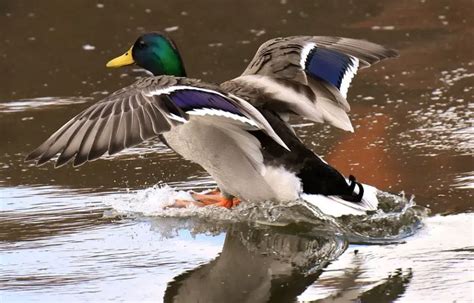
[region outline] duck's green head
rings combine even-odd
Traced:
[[[148,33],[140,36],[129,50],[123,55],[109,61],[106,66],[109,67],[118,67],[135,64],[151,72],[155,75],[161,75],[186,76],[186,74],[182,60],[177,48],[171,39],[160,33]]]

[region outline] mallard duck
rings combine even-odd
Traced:
[[[286,201],[298,199],[302,193],[332,196],[354,203],[362,202],[364,187],[353,176],[345,177],[304,145],[288,122],[289,115],[293,114],[317,122],[326,122],[345,131],[354,131],[347,113],[351,109],[346,99],[350,83],[358,69],[367,67],[384,59],[397,56],[397,51],[366,41],[339,37],[299,36],[271,39],[262,45],[241,76],[218,85],[187,77],[184,65],[175,43],[166,35],[159,33],[148,33],[139,37],[126,53],[108,62],[106,67],[118,67],[135,64],[153,73],[153,77],[144,78],[92,105],[66,123],[28,156],[26,160],[35,160],[38,166],[58,155],[55,166],[61,166],[72,160],[74,167],[108,154],[113,154],[154,137],[159,137],[164,143],[181,156],[202,166],[214,179],[218,186],[218,191],[194,196],[201,205],[213,204],[230,208],[241,200],[254,201],[273,200]]]

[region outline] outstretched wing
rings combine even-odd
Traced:
[[[196,116],[216,116],[233,121],[250,128],[263,130],[284,147],[287,147],[276,134],[265,119],[255,108],[245,101],[229,94],[222,92],[217,86],[202,83],[197,80],[167,76],[160,76],[140,80],[130,86],[118,91],[101,101],[86,109],[69,121],[52,135],[26,158],[26,160],[36,160],[37,166],[42,164],[59,154],[55,166],[62,166],[74,158],[74,166],[80,165],[87,161],[91,161],[98,158],[106,153],[113,154],[170,130]]]
[[[315,36],[296,36],[294,37],[278,38],[267,41],[259,49],[247,68],[240,77],[224,83],[223,87],[230,91],[236,92],[251,88],[256,89],[262,96],[260,102],[267,106],[276,108],[280,111],[294,113],[305,117],[317,122],[328,122],[335,126],[350,131],[354,131],[347,115],[350,107],[346,99],[348,89],[352,79],[359,68],[367,67],[386,58],[395,57],[399,54],[395,51],[367,41],[346,38]]]

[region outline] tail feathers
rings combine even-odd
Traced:
[[[311,194],[319,194],[327,196],[337,196],[345,200],[352,202],[359,202],[362,200],[364,193],[364,189],[362,185],[356,181],[355,177],[351,175],[349,178],[349,184],[345,177],[333,167],[323,161],[316,155],[312,154],[312,156],[303,160],[301,169],[297,175],[302,182],[304,193]]]
[[[361,202],[354,202],[346,200],[339,196],[332,195],[328,196],[319,194],[302,194],[302,198],[311,205],[315,206],[323,213],[334,217],[338,217],[346,215],[366,215],[368,211],[376,211],[378,207],[378,199],[377,194],[378,190],[376,188],[366,184],[361,184],[357,182],[354,185],[355,190],[359,189],[358,195],[360,195],[360,190],[363,190]],[[355,188],[357,184],[358,188]]]
[[[349,183],[350,181],[349,188],[349,192],[353,193],[350,195],[342,195],[339,197],[346,201],[351,202],[359,203],[361,202],[364,195],[364,187],[361,183],[357,182],[355,177],[351,174],[349,177]],[[358,191],[356,194],[355,190],[356,184],[358,187]]]

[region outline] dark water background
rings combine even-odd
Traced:
[[[287,302],[296,301],[347,302],[358,299],[364,302],[472,301],[474,238],[473,234],[474,132],[473,120],[474,72],[472,1],[290,1],[33,1],[1,0],[0,5],[0,124],[0,302],[108,301],[239,302]],[[181,189],[212,187],[212,182],[199,166],[184,161],[157,142],[149,142],[117,156],[87,164],[79,168],[65,167],[54,170],[51,164],[38,168],[23,162],[24,156],[71,117],[87,106],[145,74],[137,68],[105,69],[105,62],[124,52],[140,33],[165,30],[176,41],[182,54],[189,76],[216,83],[239,76],[260,44],[273,37],[294,35],[331,35],[365,39],[398,49],[401,56],[360,72],[353,82],[348,97],[352,107],[351,117],[357,132],[352,134],[306,121],[294,121],[303,140],[337,168],[385,191],[415,195],[416,204],[430,208],[431,214],[420,231],[403,244],[383,246],[349,245],[343,236],[326,233],[302,233],[299,228],[249,227],[245,224],[231,224],[221,227],[188,219],[167,219],[154,216],[153,199],[162,192],[151,187],[161,181]]]

